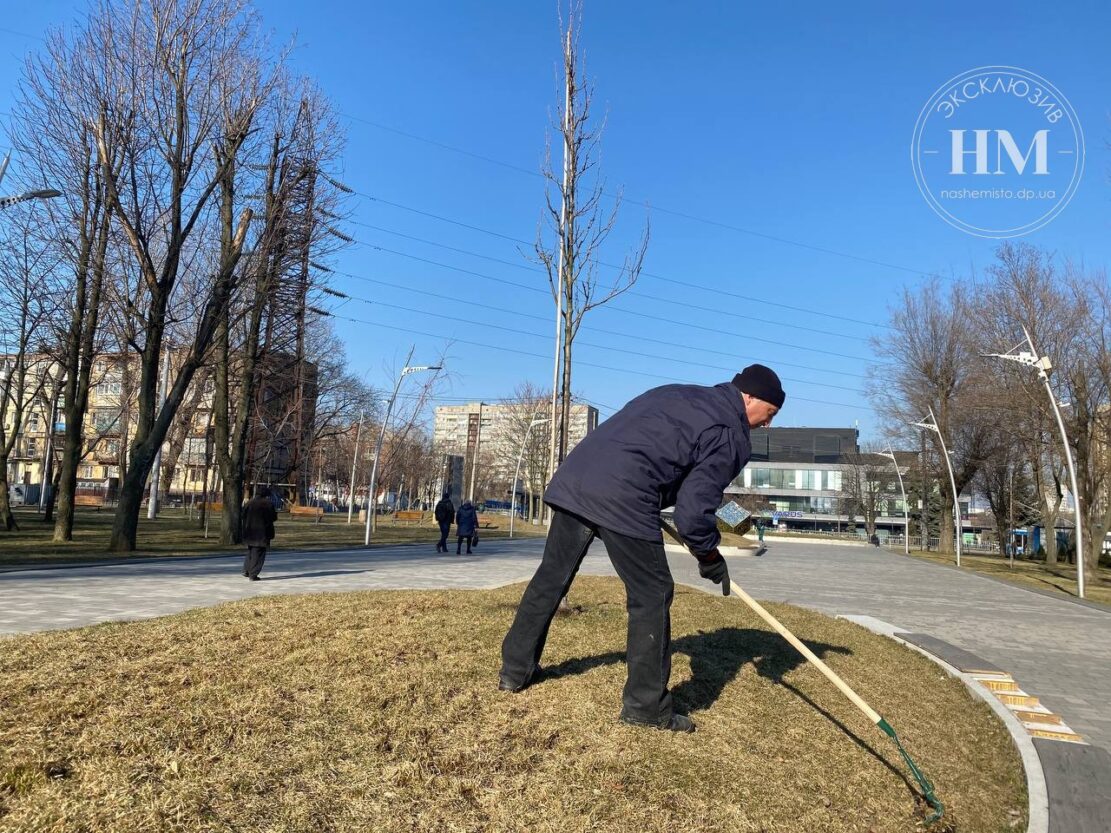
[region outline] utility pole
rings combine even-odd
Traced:
[[[157,519],[159,498],[161,455],[162,450],[160,444],[156,451],[151,475],[148,505],[148,519]],[[167,396],[171,349],[167,346],[162,372],[159,399],[159,408],[163,408]]]
[[[477,474],[480,449],[483,411],[484,403],[479,402],[479,409],[477,426],[472,463],[472,469],[468,492],[468,500],[473,503],[474,499],[475,485]]]

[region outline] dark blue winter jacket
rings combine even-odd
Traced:
[[[730,382],[714,386],[670,385],[652,389],[636,398],[583,439],[561,464],[543,496],[546,503],[580,516],[596,524],[636,539],[662,541],[659,523],[660,510],[674,504],[677,530],[697,555],[707,554],[721,542],[714,512],[721,506],[723,491],[740,472],[751,456],[749,427],[740,391]]]
[[[473,505],[470,501],[465,501],[458,511],[456,516],[457,530],[457,535],[464,538],[472,536],[475,532],[477,527],[477,513]]]

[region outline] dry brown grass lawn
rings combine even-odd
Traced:
[[[557,831],[875,833],[914,831],[922,816],[894,747],[740,602],[679,587],[674,607],[675,695],[700,724],[694,736],[631,728],[616,722],[624,673],[624,596],[616,579],[579,578],[571,594],[581,613],[555,621],[545,657],[553,675],[518,696],[496,691],[499,644],[519,599],[520,585],[494,591],[386,592],[260,598],[161,619],[12,638],[0,645],[0,831],[380,831],[384,833],[458,831]],[[948,804],[947,820],[934,830],[986,833],[1026,829],[1024,778],[1009,736],[987,707],[923,657],[854,625],[785,605],[769,606],[888,718]]]

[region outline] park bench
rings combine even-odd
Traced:
[[[394,515],[394,520],[402,522],[414,522],[418,524],[424,519],[424,512],[417,510],[399,510]]]
[[[73,500],[75,506],[95,507],[99,510],[104,504],[104,498],[96,495],[84,495],[76,494]]]
[[[497,529],[500,525],[494,521],[500,516],[495,516],[480,514],[477,517],[478,529]]]
[[[289,508],[290,515],[294,517],[301,516],[314,517],[319,519],[323,516],[324,512],[323,508],[318,506],[310,506],[294,505]]]

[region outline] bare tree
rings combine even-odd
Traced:
[[[23,430],[23,419],[36,405],[47,385],[49,374],[54,364],[53,358],[41,349],[43,334],[48,332],[56,306],[51,288],[52,250],[41,247],[30,233],[32,208],[26,208],[11,225],[12,233],[0,242],[0,351],[4,355],[0,361],[0,523],[7,532],[17,527],[9,502],[8,462],[12,455],[31,456]]]
[[[503,404],[504,416],[499,423],[500,429],[493,445],[499,454],[498,467],[511,472],[516,470],[518,458],[521,462],[520,483],[510,483],[511,502],[515,500],[517,491],[523,492],[526,520],[531,519],[535,498],[544,489],[549,460],[548,424],[536,422],[543,419],[550,420],[550,394],[530,382],[526,381],[516,386],[512,399]]]
[[[876,351],[887,362],[869,369],[871,396],[891,436],[911,436],[908,426],[922,419],[932,406],[940,429],[948,444],[958,492],[970,484],[981,461],[988,457],[993,439],[991,419],[981,407],[988,369],[979,356],[980,349],[974,337],[974,301],[960,284],[954,284],[945,292],[935,279],[916,290],[905,290],[902,304],[892,311],[891,333],[873,341]],[[947,487],[940,490],[943,508],[940,525],[941,549],[950,553],[954,537],[954,498]],[[943,483],[947,480],[938,435],[927,432],[936,450],[939,466],[933,477]]]
[[[49,203],[40,244],[54,249],[67,274],[59,282],[57,297],[66,305],[65,315],[53,337],[57,345],[58,361],[65,378],[61,409],[66,424],[58,469],[57,512],[54,541],[72,540],[78,464],[83,455],[83,435],[93,364],[100,347],[99,331],[103,316],[106,267],[112,241],[113,217],[91,124],[112,99],[111,38],[106,16],[94,13],[83,28],[73,31],[59,29],[48,33],[43,51],[27,60],[12,123],[13,142],[39,182],[48,182],[63,192],[63,198]],[[104,166],[118,175],[120,160],[118,152],[104,161]],[[107,144],[116,149],[120,142],[114,137],[107,137]],[[115,130],[119,124],[112,121],[104,130]]]
[[[853,526],[856,515],[862,516],[866,538],[871,539],[876,533],[877,521],[881,516],[893,514],[890,508],[897,498],[897,480],[891,460],[879,452],[879,448],[865,448],[858,453],[843,455],[842,480],[843,508]]]
[[[108,29],[114,96],[91,123],[108,202],[123,232],[139,278],[127,309],[138,325],[130,346],[139,356],[138,404],[126,473],[123,478],[109,547],[115,551],[133,551],[144,487],[155,456],[197,369],[204,363],[224,306],[228,305],[240,276],[237,268],[252,215],[250,207],[242,209],[229,248],[214,253],[195,232],[210,216],[214,195],[225,186],[266,96],[266,84],[247,77],[235,96],[227,93],[247,66],[261,67],[269,63],[255,18],[243,0],[136,0],[126,9],[106,2],[91,15]],[[183,360],[163,403],[158,400],[160,371],[173,300],[195,301],[197,323],[182,346]],[[183,269],[209,276],[203,291],[186,299],[177,295]]]
[[[1030,245],[1003,244],[996,252],[996,262],[990,266],[977,293],[983,300],[983,315],[977,325],[984,353],[1000,353],[1025,343],[1024,329],[1030,333],[1041,351],[1057,360],[1068,350],[1068,324],[1078,312],[1071,309],[1051,255]],[[1038,376],[1028,368],[997,361],[991,365],[992,374],[984,391],[1003,437],[1003,445],[1017,450],[1017,455],[1009,451],[1002,456],[1029,462],[1042,524],[1047,533],[1044,543],[1048,563],[1057,562],[1057,540],[1054,533],[1064,502],[1065,460],[1051,407]]]
[[[552,128],[562,143],[563,163],[560,175],[553,168],[549,143],[542,172],[547,181],[545,218],[555,239],[546,241],[542,225],[534,248],[537,258],[545,266],[557,309],[557,328],[562,344],[557,348],[556,371],[558,392],[553,388],[550,463],[549,476],[567,453],[571,404],[573,343],[585,315],[631,288],[639,277],[649,241],[649,228],[647,221],[640,241],[618,269],[612,281],[603,281],[598,275],[600,249],[616,225],[621,196],[617,196],[608,210],[604,207],[605,181],[596,170],[600,156],[600,141],[605,123],[596,124],[592,115],[593,87],[585,78],[580,32],[582,20],[582,1],[573,0],[566,21],[560,20],[563,55],[563,104],[557,109],[558,121]]]

